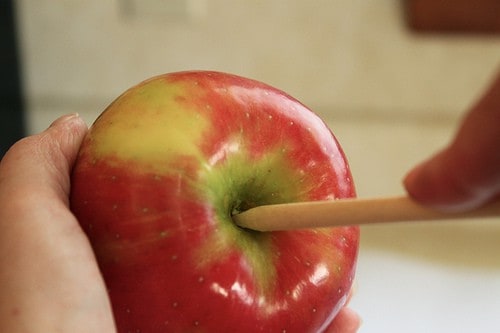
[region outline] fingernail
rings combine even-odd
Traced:
[[[418,178],[422,168],[422,164],[421,164],[419,165],[418,165],[409,171],[406,175],[403,180],[403,184],[406,189],[411,189],[417,181],[417,177]]]
[[[70,113],[72,114],[67,114],[60,117],[54,121],[52,123],[49,127],[59,126],[60,125],[71,121],[77,118],[81,118],[80,117],[78,113]]]

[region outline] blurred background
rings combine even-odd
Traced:
[[[320,114],[330,126],[347,153],[360,197],[404,194],[401,180],[411,167],[445,145],[450,140],[464,113],[480,95],[500,66],[500,2],[496,0],[461,1],[429,0],[324,0],[311,1],[289,0],[258,1],[230,0],[63,0],[2,1],[2,79],[1,140],[3,150],[19,137],[44,130],[56,117],[78,111],[90,125],[105,107],[125,89],[153,75],[180,70],[207,69],[224,71],[260,80],[286,91]],[[363,228],[355,296],[351,304],[363,317],[362,332],[494,332],[500,328],[500,220],[490,220],[372,226]]]

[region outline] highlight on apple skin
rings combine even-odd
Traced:
[[[262,233],[240,228],[233,223],[230,215],[257,205],[355,197],[355,190],[346,158],[334,135],[317,115],[286,93],[257,81],[219,72],[190,71],[161,75],[142,82],[123,93],[102,113],[91,127],[83,143],[72,175],[71,208],[91,242],[108,289],[118,332],[321,332],[326,328],[346,301],[355,273],[359,236],[359,227],[347,227]]]

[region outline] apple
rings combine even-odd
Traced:
[[[231,215],[258,205],[278,203],[348,198],[356,195],[345,154],[329,129],[320,118],[298,101],[281,91],[257,81],[219,72],[191,71],[157,76],[132,87],[116,99],[96,120],[83,142],[72,175],[71,208],[89,238],[108,289],[118,332],[320,332],[325,330],[346,301],[354,277],[358,248],[359,229],[354,227],[268,232],[246,230],[235,225]]]

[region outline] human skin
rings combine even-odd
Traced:
[[[90,245],[68,207],[69,179],[70,169],[86,129],[84,122],[74,115],[57,120],[46,132],[23,139],[15,144],[4,157],[0,166],[0,332],[114,332],[114,325],[109,300]]]
[[[114,332],[115,328],[109,300],[103,280],[89,242],[69,208],[70,173],[82,140],[88,128],[78,115],[68,115],[57,120],[44,132],[21,140],[12,147],[0,163],[0,296],[0,332]],[[352,309],[343,308],[326,332],[331,333],[355,333],[360,325],[360,318]]]
[[[487,90],[465,116],[454,138],[447,147],[411,170],[404,179],[404,184],[410,196],[425,205],[444,211],[467,211],[478,207],[499,196],[500,192],[500,71],[496,76]]]

